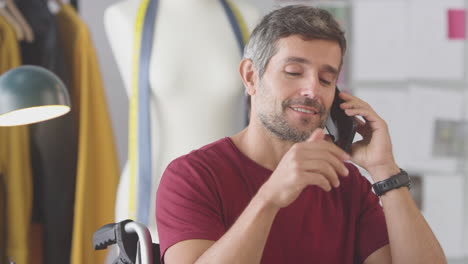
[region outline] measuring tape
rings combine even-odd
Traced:
[[[135,28],[133,56],[132,84],[131,91],[129,121],[129,158],[130,166],[128,210],[128,217],[148,226],[151,201],[152,173],[152,168],[150,106],[150,97],[149,68],[152,51],[155,27],[155,23],[158,5],[159,0],[142,0],[138,10]],[[231,26],[237,40],[241,56],[242,56],[245,44],[247,43],[249,35],[246,25],[239,11],[230,1],[224,0],[220,0]]]

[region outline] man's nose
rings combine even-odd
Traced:
[[[301,94],[301,96],[309,97],[310,98],[314,98],[320,95],[321,91],[320,81],[318,76],[314,76],[314,77],[309,78],[304,82],[300,92]]]

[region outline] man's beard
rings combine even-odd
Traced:
[[[281,140],[293,142],[301,142],[307,140],[315,129],[325,127],[326,119],[328,115],[325,110],[324,106],[314,99],[305,97],[303,98],[290,99],[282,102],[282,113],[277,113],[272,111],[268,113],[259,111],[258,114],[260,120],[266,129]],[[319,124],[318,124],[310,129],[301,130],[299,126],[295,127],[289,124],[286,115],[286,110],[292,105],[299,105],[313,107],[318,111],[317,115],[320,117]],[[300,126],[308,127],[313,122],[312,118],[301,118],[300,122]]]

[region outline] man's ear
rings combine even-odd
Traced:
[[[244,58],[240,63],[239,70],[242,81],[246,89],[247,93],[251,96],[255,94],[256,93],[257,77],[257,72],[255,68],[251,59],[248,59]]]

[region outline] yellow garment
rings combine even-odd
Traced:
[[[19,49],[19,45],[16,38],[16,34],[13,29],[4,18],[0,14],[0,74],[6,72],[6,71],[18,66],[21,64],[21,57]]]
[[[32,202],[32,180],[29,147],[29,128],[26,126],[18,127],[0,127],[0,172],[6,187],[6,223],[3,222],[4,219],[0,219],[0,225],[6,225],[6,255],[18,264],[25,264],[29,263],[29,235],[31,218]],[[19,65],[21,60],[18,44],[15,33],[8,23],[0,15],[0,74]]]
[[[97,60],[88,29],[71,6],[64,4],[57,16],[57,21],[67,64],[70,74],[73,94],[72,99],[72,105],[79,114],[79,136],[77,172],[72,246],[71,259],[70,263],[75,264],[100,264],[105,262],[105,251],[94,251],[92,245],[92,235],[100,226],[114,221],[114,206],[119,170],[113,136],[104,91]]]

